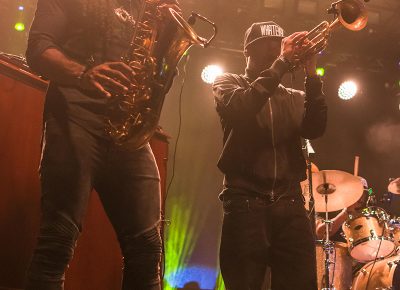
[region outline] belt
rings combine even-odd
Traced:
[[[224,181],[224,188],[228,190],[229,189],[233,189],[242,192],[246,193],[246,192],[251,194],[249,195],[269,196],[273,194],[275,196],[279,196],[283,194],[290,193],[301,193],[300,183],[298,180],[288,179],[279,179],[275,180],[271,179],[263,180],[262,182],[258,181],[254,181],[253,179],[235,175],[236,176],[225,176]]]

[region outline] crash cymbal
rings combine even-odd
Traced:
[[[311,161],[311,171],[314,172],[319,172],[319,170],[317,166],[313,163]],[[308,170],[307,173],[308,175]]]
[[[390,182],[388,186],[388,191],[394,194],[400,194],[400,177],[399,177],[395,179]]]
[[[330,212],[337,211],[352,205],[360,199],[363,193],[363,186],[360,178],[349,173],[337,170],[321,170],[323,171],[316,172],[312,174],[313,192],[315,203],[315,212],[325,212],[326,208],[326,202],[325,197],[327,197],[327,211]]]

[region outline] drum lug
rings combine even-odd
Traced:
[[[377,236],[374,230],[372,229],[371,228],[370,233],[372,238],[377,238]]]
[[[387,262],[387,264],[389,267],[390,268],[391,268],[396,265],[399,265],[400,264],[400,260],[397,260],[393,261]]]
[[[370,273],[365,269],[362,269],[359,271],[365,275],[368,275]]]

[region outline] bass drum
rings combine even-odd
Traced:
[[[400,258],[398,255],[375,262],[371,262],[365,265],[355,276],[353,282],[352,290],[377,290],[375,289],[384,290],[388,289],[393,290],[400,290]]]
[[[331,283],[333,282],[334,290],[350,290],[352,283],[352,260],[349,254],[347,246],[345,243],[335,242],[331,250],[330,259],[330,265],[329,274]],[[318,285],[318,289],[323,289],[328,288],[325,284],[325,253],[322,245],[319,241],[316,246],[317,272]]]

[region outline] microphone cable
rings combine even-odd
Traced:
[[[169,192],[171,186],[175,177],[176,161],[177,150],[182,128],[182,105],[183,91],[185,84],[187,73],[187,65],[190,59],[188,51],[184,56],[186,55],[184,64],[183,65],[183,72],[181,85],[179,94],[178,103],[178,125],[177,136],[175,141],[173,154],[172,161],[172,171],[170,180],[167,187],[163,201],[164,208],[165,208],[166,202]],[[165,245],[164,238],[162,238],[162,263],[161,276],[164,281],[165,275]],[[165,211],[162,217],[162,222],[166,225],[170,225],[170,221],[165,219]],[[165,229],[162,234],[165,235]]]

